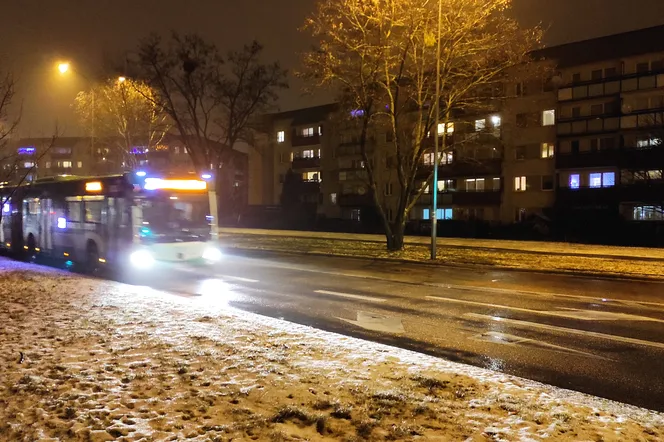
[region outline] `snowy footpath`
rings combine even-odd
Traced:
[[[639,441],[664,441],[664,415],[509,376],[232,309],[224,303],[236,287],[213,281],[201,296],[186,296],[80,277],[48,269],[0,260],[0,441],[135,441],[180,440],[215,441],[365,440],[484,441],[488,440]]]

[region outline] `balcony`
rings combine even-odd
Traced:
[[[647,170],[652,169],[664,168],[664,147],[659,146],[648,149],[627,148],[604,150],[557,155],[555,158],[557,169],[566,169],[599,167],[614,167],[625,169]]]
[[[291,145],[294,147],[299,147],[319,145],[321,141],[320,140],[320,135],[316,134],[309,136],[305,136],[293,134],[291,141]]]
[[[450,164],[444,164],[440,166],[438,171],[439,179],[443,179],[461,177],[467,177],[497,176],[501,174],[502,168],[502,158],[491,158],[493,159],[471,160],[461,160],[455,161]],[[425,166],[420,167],[418,173],[418,178],[422,178],[427,177],[431,172],[434,166]]]
[[[320,181],[316,180],[309,180],[307,181],[302,181],[301,186],[301,192],[304,194],[319,194],[320,192]]]
[[[557,123],[557,132],[558,136],[576,136],[585,134],[606,133],[619,131],[621,127],[619,116],[611,116],[606,118],[598,117],[582,117],[586,119],[581,119],[570,121],[569,120]]]
[[[369,206],[373,205],[373,200],[370,194],[367,193],[362,195],[358,194],[342,194],[338,195],[338,205],[343,207],[347,207],[351,206],[354,207]]]
[[[439,192],[438,197],[438,206],[447,205],[472,207],[483,206],[500,206],[501,202],[501,190],[486,190],[484,191],[453,191]],[[418,201],[418,205],[430,206],[432,202],[432,194],[423,194]]]
[[[585,187],[577,189],[565,188],[558,188],[557,193],[556,203],[561,206],[606,207],[614,206],[622,202],[650,202],[660,204],[664,201],[664,182],[652,182],[625,184],[613,187],[597,188],[591,188]]]
[[[307,169],[320,168],[320,157],[294,157],[292,163],[291,168],[294,170],[303,169]]]

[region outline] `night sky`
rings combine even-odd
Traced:
[[[195,31],[217,44],[223,50],[236,47],[255,38],[266,46],[266,58],[279,59],[286,68],[297,68],[299,52],[307,49],[310,43],[306,35],[298,31],[306,15],[314,8],[315,0],[51,0],[5,0],[0,8],[2,27],[0,38],[0,66],[5,69],[10,68],[20,77],[20,97],[23,107],[22,136],[49,136],[57,120],[62,135],[75,135],[79,132],[71,111],[71,104],[77,91],[85,87],[85,82],[79,77],[60,78],[55,74],[54,63],[59,59],[69,59],[81,71],[93,76],[104,58],[121,56],[123,50],[135,48],[137,40],[153,31],[164,32],[174,29],[184,32]],[[515,12],[524,25],[542,24],[548,30],[544,42],[549,45],[664,24],[664,0],[514,0]],[[298,84],[292,82],[292,89],[284,94],[280,104],[282,110],[328,101],[328,97],[302,96]]]

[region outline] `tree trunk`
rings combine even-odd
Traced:
[[[387,247],[388,251],[393,252],[399,251],[403,250],[404,246],[404,237],[405,227],[404,223],[398,220],[393,223],[389,223],[389,229],[386,230]]]

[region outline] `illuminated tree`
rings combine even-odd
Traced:
[[[128,168],[134,168],[136,164],[136,155],[132,154],[132,149],[138,146],[153,149],[162,141],[165,135],[170,129],[170,122],[167,114],[157,102],[154,90],[146,83],[136,80],[122,78],[110,80],[103,84],[95,86],[92,90],[85,92],[80,92],[76,98],[75,107],[76,111],[83,123],[87,126],[95,125],[95,137],[99,140],[99,144],[112,151],[122,162]]]
[[[438,133],[444,150],[451,145],[455,118],[464,113],[471,114],[495,103],[500,97],[501,85],[511,67],[527,62],[529,53],[538,44],[540,33],[538,29],[522,30],[508,14],[512,0],[442,0],[442,16],[440,30],[438,26],[438,0],[321,0],[316,11],[307,19],[305,27],[317,41],[317,47],[305,55],[304,76],[317,85],[329,87],[338,94],[350,127],[357,131],[365,166],[369,190],[384,227],[388,250],[402,250],[405,226],[410,212],[427,186],[417,179],[422,173],[423,155],[431,149],[431,133]],[[373,158],[370,153],[376,133],[387,132],[391,140],[386,152],[381,151],[380,158]],[[440,39],[440,121],[435,122],[436,54]],[[396,210],[389,214],[386,193],[396,200]],[[382,191],[386,183],[392,183],[390,192]]]

